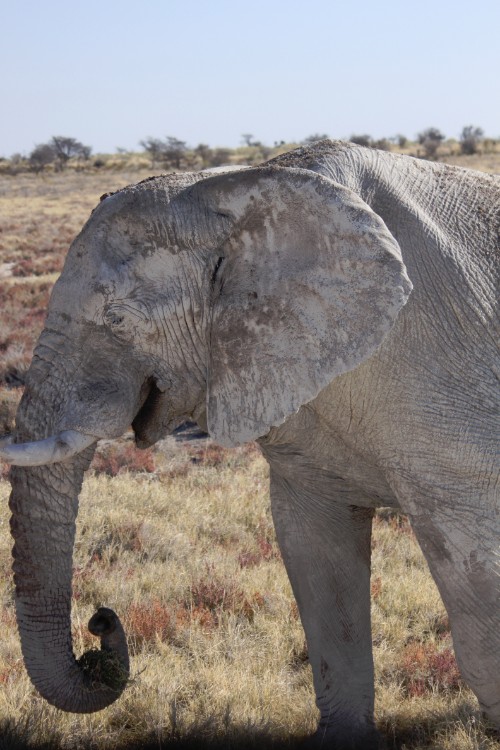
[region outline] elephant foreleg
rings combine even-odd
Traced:
[[[314,488],[304,489],[271,471],[271,497],[273,517],[282,554],[298,605],[307,640],[320,718],[316,740],[322,747],[370,749],[378,747],[373,715],[374,703],[374,683],[370,618],[370,550],[372,510],[346,504],[346,494],[340,492],[325,498],[314,494]]]

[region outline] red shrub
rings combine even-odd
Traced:
[[[206,576],[191,585],[191,606],[194,617],[202,623],[206,621],[210,627],[218,625],[221,613],[225,611],[240,615],[252,622],[257,610],[263,606],[264,598],[259,592],[255,592],[250,598],[232,581],[224,581],[215,574],[213,565],[207,566]]]
[[[224,582],[214,574],[212,566],[207,566],[207,577],[192,583],[191,590],[192,603],[194,608],[202,608],[211,611],[226,609],[231,609],[239,593],[233,583]]]
[[[228,457],[231,455],[231,451],[221,446],[212,443],[208,443],[202,447],[190,449],[191,461],[192,463],[215,467],[220,466],[228,461]]]
[[[239,554],[238,561],[241,568],[254,567],[264,562],[268,562],[273,559],[280,559],[281,556],[275,540],[274,531],[268,520],[264,516],[258,522],[254,532],[257,550],[245,550]]]
[[[173,621],[169,608],[158,599],[155,599],[147,603],[134,603],[130,605],[124,617],[127,632],[132,639],[134,639],[137,645],[141,645],[145,643],[152,643],[157,639],[163,642],[170,641],[174,636],[176,627]]]
[[[262,562],[262,557],[260,552],[246,550],[238,554],[238,562],[241,569],[254,567],[258,565]]]
[[[14,628],[16,624],[16,615],[14,607],[6,607],[4,608],[0,608],[0,624],[9,628]]]
[[[18,678],[20,674],[24,672],[24,664],[22,659],[18,659],[14,660],[10,659],[7,663],[4,669],[0,671],[0,685],[6,685],[10,683]]]
[[[99,474],[103,473],[112,476],[127,472],[136,473],[155,473],[155,467],[154,454],[152,449],[140,450],[130,443],[125,444],[119,443],[112,443],[94,456],[91,467],[95,473]]]
[[[245,550],[238,555],[238,562],[241,568],[248,568],[257,566],[263,562],[267,562],[273,559],[279,559],[280,555],[279,551],[273,543],[265,536],[259,535],[256,540],[257,541],[258,551]]]
[[[299,613],[298,606],[296,602],[297,601],[292,601],[290,605],[290,615],[291,619],[296,620],[300,619],[299,618]]]
[[[374,526],[389,526],[393,531],[410,535],[414,535],[408,518],[406,515],[390,509],[383,509],[378,511],[374,517]]]
[[[403,656],[402,668],[403,678],[403,686],[408,696],[413,697],[421,696],[425,693],[434,691],[443,692],[458,690],[463,685],[453,651],[448,647],[438,652],[434,644],[411,643],[406,646]]]
[[[380,594],[382,590],[382,580],[380,576],[379,576],[372,579],[370,588],[371,590],[371,595],[373,599],[377,599]]]
[[[229,449],[213,443],[208,442],[199,446],[192,444],[186,446],[187,450],[189,454],[191,463],[211,467],[217,467],[225,465],[238,466],[243,465],[260,452],[255,443],[249,443],[239,448],[233,449]]]

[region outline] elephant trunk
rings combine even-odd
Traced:
[[[101,638],[101,650],[89,651],[77,661],[73,653],[71,630],[72,559],[79,494],[84,474],[92,458],[94,447],[90,446],[68,460],[50,465],[11,468],[11,530],[14,540],[13,552],[16,611],[23,655],[30,679],[42,696],[59,709],[77,713],[88,713],[100,710],[111,704],[123,690],[129,677],[129,662],[125,633],[116,615],[109,609],[101,608],[89,621],[89,631]],[[52,432],[52,416],[46,411],[47,399],[37,399],[26,390],[18,414],[16,439],[22,441],[43,439]]]

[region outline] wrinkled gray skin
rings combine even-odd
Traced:
[[[500,185],[487,175],[339,143],[326,141],[279,157],[263,167],[214,176],[198,174],[157,177],[102,200],[74,243],[52,295],[46,327],[37,346],[17,420],[16,443],[37,440],[69,430],[99,439],[119,437],[132,422],[139,447],[148,446],[190,417],[226,446],[256,439],[270,465],[272,510],[280,545],[306,632],[321,720],[316,738],[322,747],[375,749],[378,743],[373,720],[374,687],[370,631],[370,540],[373,511],[383,505],[407,512],[448,611],[460,670],[488,716],[500,729],[499,476],[499,343],[498,286]],[[48,701],[68,711],[91,712],[109,704],[119,692],[99,683],[90,686],[73,658],[70,630],[71,563],[78,494],[93,447],[49,466],[12,468],[12,525],[18,620],[26,666],[33,682]],[[116,649],[124,648],[115,630]]]

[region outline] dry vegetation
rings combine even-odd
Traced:
[[[228,452],[208,442],[175,444],[170,438],[155,452],[135,453],[128,441],[121,447],[107,445],[86,480],[81,500],[74,565],[74,644],[78,653],[92,645],[85,625],[97,606],[105,604],[118,610],[127,629],[132,657],[132,682],[118,702],[98,715],[83,717],[63,714],[45,704],[31,688],[23,668],[13,612],[7,501],[8,482],[0,482],[0,621],[3,629],[0,645],[0,729],[11,744],[0,744],[0,748],[29,746],[103,748],[190,746],[242,747],[294,746],[298,739],[313,729],[316,714],[303,632],[274,537],[267,490],[267,466],[253,446]],[[406,519],[381,512],[374,525],[372,588],[378,722],[391,747],[461,749],[498,747],[494,740],[486,738],[474,698],[462,684],[454,660],[446,615]],[[134,471],[121,469],[120,450]]]
[[[275,540],[269,509],[266,465],[254,446],[228,452],[206,441],[177,444],[172,437],[153,449],[138,453],[130,440],[102,445],[84,484],[74,562],[74,637],[77,654],[92,645],[85,624],[98,605],[112,606],[120,614],[128,633],[132,659],[132,682],[116,704],[95,716],[66,715],[46,705],[29,684],[22,662],[14,618],[6,471],[0,489],[0,750],[30,747],[70,748],[259,747],[292,747],[315,726],[315,707],[304,636]],[[374,523],[372,590],[378,724],[391,749],[493,750],[499,746],[482,722],[475,699],[461,681],[455,663],[446,615],[406,518],[382,511]],[[41,328],[49,294],[69,244],[101,194],[145,177],[148,171],[109,172],[0,176],[0,387],[0,432],[8,429],[34,342]],[[466,166],[485,167],[480,157],[456,157],[455,161],[476,160]],[[500,171],[500,157],[488,170]]]

